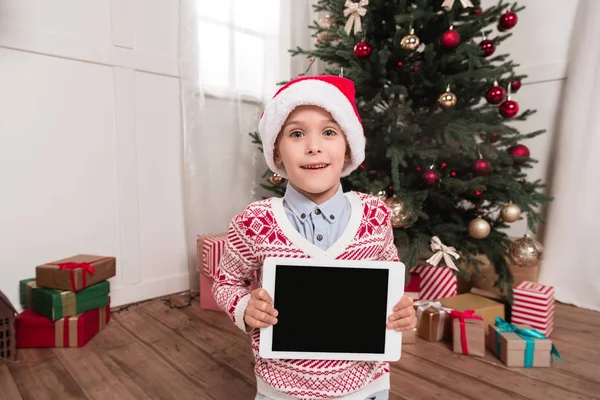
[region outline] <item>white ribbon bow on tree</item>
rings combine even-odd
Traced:
[[[445,246],[437,236],[433,236],[431,240],[431,250],[436,253],[425,261],[433,266],[437,266],[441,260],[443,258],[447,267],[453,270],[458,271],[458,269],[452,260],[451,256],[459,260],[460,256],[456,251],[454,247]]]
[[[352,29],[353,24],[354,26],[354,32],[355,34],[362,31],[361,18],[366,14],[367,10],[365,7],[369,2],[369,0],[361,0],[357,3],[347,0],[345,4],[344,16],[348,18],[345,28],[346,34],[349,35]]]
[[[442,3],[442,7],[446,7],[450,9],[452,9],[453,6],[455,2],[455,0],[445,0],[443,4]],[[474,7],[474,6],[470,0],[460,0],[461,3],[464,8],[470,7]]]
[[[437,335],[436,339],[439,340],[443,339],[446,320],[448,318],[449,314],[452,309],[450,308],[443,307],[440,302],[436,301],[422,300],[414,301],[413,305],[417,307],[416,315],[417,317],[417,329],[418,331],[422,318],[422,313],[426,310],[433,307],[438,310],[440,314],[440,318],[438,324]]]

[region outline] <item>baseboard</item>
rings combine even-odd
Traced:
[[[189,275],[186,273],[184,274],[148,281],[144,281],[138,284],[122,286],[111,287],[111,308],[118,307],[148,300],[159,297],[182,292],[190,290]]]

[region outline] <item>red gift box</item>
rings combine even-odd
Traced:
[[[410,269],[411,273],[411,280],[413,279],[412,275],[416,274],[420,277],[419,284],[419,300],[435,300],[450,297],[457,295],[457,277],[449,267],[442,266],[421,265]]]
[[[105,306],[100,308],[91,310],[80,314],[60,319],[54,322],[30,309],[27,309],[16,317],[16,342],[17,348],[44,348],[67,347],[82,347],[88,342],[102,329],[110,322],[110,306]]]
[[[530,325],[531,327],[540,331],[546,336],[549,336],[553,330],[553,326],[555,305],[554,287],[527,281],[523,281],[518,286],[513,289],[513,294],[514,298],[511,315],[511,323],[516,324]]]
[[[221,234],[213,235],[197,235],[197,248],[196,269],[200,272],[213,279],[214,280],[217,275],[217,270],[219,263],[227,242],[227,236],[226,232]]]

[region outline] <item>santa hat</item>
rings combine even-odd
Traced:
[[[355,89],[353,81],[342,77],[330,75],[318,75],[296,78],[281,87],[267,104],[259,122],[259,130],[263,147],[263,151],[268,167],[275,173],[283,177],[287,178],[285,170],[277,166],[274,161],[274,147],[279,133],[289,114],[297,107],[301,105],[312,105],[319,106],[328,111],[344,132],[350,148],[351,158],[342,171],[341,177],[347,176],[363,162],[365,155],[365,138],[361,121],[355,102]]]

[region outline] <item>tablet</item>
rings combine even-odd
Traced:
[[[331,360],[377,361],[398,361],[401,356],[402,333],[387,328],[388,318],[393,312],[393,307],[401,298],[404,292],[405,266],[402,262],[362,261],[319,259],[266,258],[263,265],[263,287],[273,298],[275,308],[278,312],[277,324],[260,330],[259,355],[263,358]]]

